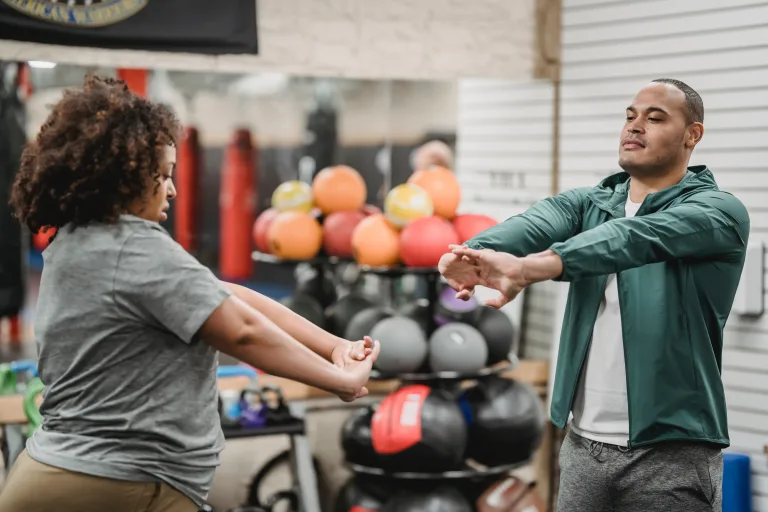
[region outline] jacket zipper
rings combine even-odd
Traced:
[[[620,273],[616,273],[617,292],[619,301],[621,327],[621,331],[623,350],[623,354],[625,366],[625,380],[627,391],[627,405],[628,427],[629,434],[627,442],[627,448],[632,449],[632,413],[630,388],[628,374],[627,348],[626,347],[624,332],[624,326],[625,324],[623,316],[622,293],[621,286]]]

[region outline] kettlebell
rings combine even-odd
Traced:
[[[267,408],[266,415],[266,423],[268,426],[285,424],[294,420],[287,405],[285,403],[281,388],[274,385],[266,385],[260,389]]]
[[[241,427],[246,428],[257,428],[264,427],[267,422],[267,416],[268,408],[262,392],[258,388],[248,387],[242,391],[240,398],[240,417],[239,422]]]

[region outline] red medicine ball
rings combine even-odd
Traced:
[[[401,252],[401,259],[409,267],[432,267],[437,266],[441,257],[450,250],[448,246],[452,244],[459,244],[459,237],[450,221],[438,216],[430,216],[417,219],[406,226],[400,234]]]
[[[463,214],[455,216],[452,222],[461,243],[464,243],[487,229],[498,224],[496,220],[486,215],[472,214]]]
[[[371,439],[373,448],[378,455],[378,462],[382,468],[392,471],[435,472],[449,471],[462,466],[467,439],[467,427],[462,411],[451,395],[446,391],[419,384],[403,387],[387,396],[379,405],[371,420]]]
[[[270,253],[269,241],[267,235],[272,222],[277,216],[279,212],[276,208],[270,208],[265,210],[259,215],[254,223],[253,230],[253,235],[254,243],[258,251],[265,253]]]
[[[352,234],[355,228],[362,220],[366,218],[366,214],[361,211],[341,211],[332,213],[325,218],[323,222],[323,243],[326,253],[330,256],[334,256],[342,258],[349,258],[353,257]]]

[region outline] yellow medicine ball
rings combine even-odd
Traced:
[[[291,180],[282,183],[276,188],[271,197],[271,205],[280,212],[294,211],[298,211],[306,213],[310,212],[313,207],[313,194],[311,186],[307,183],[297,180]]]
[[[420,218],[433,215],[434,207],[431,199],[428,193],[422,188],[416,185],[405,183],[395,187],[387,194],[384,206],[385,214],[390,223],[396,227],[401,228],[413,221]]]

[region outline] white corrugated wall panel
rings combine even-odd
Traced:
[[[549,81],[520,83],[491,80],[462,80],[459,85],[456,173],[462,187],[461,211],[487,214],[501,221],[526,209],[537,200],[551,195],[553,179],[554,108],[555,86]],[[552,336],[551,322],[545,321],[551,313],[551,294],[546,283],[542,283],[525,292],[526,314],[522,357],[548,359],[550,340]]]
[[[624,109],[641,87],[654,78],[667,77],[684,80],[701,94],[705,107],[705,136],[692,156],[692,164],[708,164],[721,187],[737,195],[749,209],[752,222],[751,238],[768,241],[768,56],[768,0],[703,0],[694,3],[681,0],[653,0],[642,2],[619,0],[563,0],[562,71],[559,136],[559,190],[594,184],[603,177],[618,170],[618,137],[624,121]],[[762,451],[768,440],[768,314],[751,320],[732,315],[728,322],[723,359],[723,377],[727,394],[732,450],[752,456],[754,511],[768,512],[768,458]],[[509,157],[498,154],[499,161]]]

